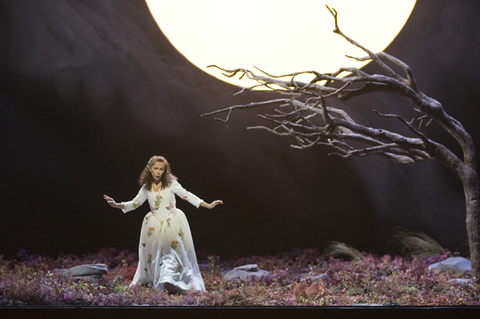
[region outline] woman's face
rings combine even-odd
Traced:
[[[164,173],[165,168],[165,164],[164,162],[160,162],[156,161],[150,168],[150,172],[154,181],[158,183],[161,179]]]

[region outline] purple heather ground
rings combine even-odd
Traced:
[[[214,305],[233,306],[346,306],[364,304],[381,305],[389,303],[406,306],[442,306],[471,305],[480,306],[480,284],[461,284],[450,281],[456,278],[471,278],[468,273],[440,272],[427,268],[431,264],[445,259],[453,255],[449,251],[426,258],[383,256],[375,256],[365,253],[360,257],[350,260],[323,258],[317,250],[307,249],[267,256],[232,257],[225,260],[215,255],[198,254],[207,292],[191,291],[182,296],[156,291],[152,286],[128,287],[136,269],[137,255],[131,252],[114,248],[105,248],[98,252],[82,256],[64,255],[54,258],[38,255],[31,255],[23,251],[14,256],[0,256],[0,305],[121,305],[125,306],[140,305],[210,306]],[[59,274],[55,269],[65,269],[76,265],[102,263],[109,267],[109,272],[98,280],[78,279]],[[222,276],[226,271],[245,264],[257,264],[260,269],[269,271],[270,275],[261,279],[231,282]],[[319,279],[314,276],[326,274]]]

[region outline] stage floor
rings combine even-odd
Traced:
[[[79,318],[83,319],[104,318],[136,318],[153,316],[167,318],[224,318],[228,319],[263,318],[299,318],[303,319],[312,318],[340,318],[344,319],[355,318],[378,318],[387,319],[397,318],[420,319],[459,318],[466,319],[473,318],[480,319],[480,307],[423,307],[385,306],[320,307],[199,307],[151,307],[147,306],[123,307],[79,306],[2,306],[0,310],[0,317],[9,319],[18,318],[65,318],[74,319]]]

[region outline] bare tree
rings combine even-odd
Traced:
[[[273,114],[259,114],[260,117],[273,123],[272,127],[262,126],[249,127],[248,129],[264,129],[276,135],[293,137],[297,143],[291,147],[303,149],[318,145],[327,145],[334,149],[332,153],[343,157],[379,155],[400,163],[413,163],[432,159],[436,159],[452,170],[463,183],[466,205],[466,221],[473,277],[478,280],[480,273],[480,218],[479,183],[476,167],[475,148],[471,137],[458,120],[451,117],[444,110],[442,104],[419,90],[410,67],[400,60],[384,52],[374,53],[345,35],[338,27],[337,12],[327,6],[335,21],[335,28],[333,32],[341,36],[353,45],[363,50],[369,56],[362,58],[349,57],[361,61],[371,60],[381,68],[383,74],[368,74],[356,68],[341,68],[335,73],[321,73],[313,71],[295,73],[279,76],[274,76],[260,70],[262,76],[246,69],[226,70],[213,65],[223,71],[225,76],[230,77],[238,75],[245,76],[258,83],[250,87],[242,89],[238,94],[251,90],[261,88],[281,94],[278,98],[260,102],[232,106],[201,115],[205,116],[227,112],[226,119],[216,119],[227,123],[234,110],[259,108],[270,105],[278,106]],[[326,99],[335,98],[344,101],[373,92],[384,92],[398,94],[410,100],[419,116],[409,121],[397,114],[383,114],[374,110],[379,117],[391,118],[402,123],[411,133],[410,137],[399,133],[358,123],[345,110],[338,107],[327,106]],[[463,151],[463,160],[456,155],[444,145],[427,137],[422,131],[422,125],[427,122],[434,121],[450,134],[460,145]],[[295,79],[301,74],[309,74],[314,78],[308,84]],[[402,70],[401,75],[389,66],[394,66]]]

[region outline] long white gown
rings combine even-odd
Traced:
[[[177,181],[173,181],[170,186],[158,192],[147,191],[147,186],[143,185],[136,197],[132,201],[122,203],[125,207],[122,212],[126,213],[137,208],[147,200],[151,211],[146,215],[141,229],[139,249],[139,260],[136,272],[132,281],[131,287],[139,282],[145,284],[152,283],[158,291],[164,290],[166,283],[177,286],[183,292],[193,289],[205,292],[205,285],[198,266],[192,237],[189,225],[185,215],[180,209],[176,208],[175,194],[198,208],[203,200],[183,188]]]

